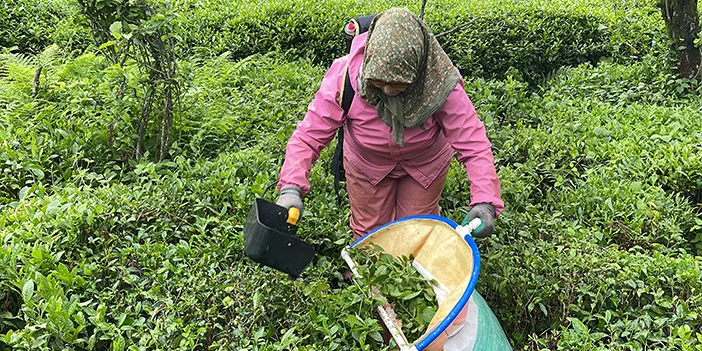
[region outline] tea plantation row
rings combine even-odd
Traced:
[[[252,202],[275,179],[286,141],[317,87],[325,68],[308,61],[292,61],[275,54],[230,61],[227,57],[184,60],[181,65],[186,86],[181,120],[176,123],[175,159],[162,164],[129,162],[138,101],[118,100],[110,89],[115,72],[92,52],[73,58],[56,49],[37,57],[3,56],[0,90],[0,141],[2,198],[0,264],[1,340],[15,349],[190,349],[195,348],[269,350],[376,350],[380,327],[371,314],[368,292],[340,280],[342,245],[350,241],[347,204],[335,204],[328,167],[330,150],[326,150],[312,173],[313,192],[308,196],[300,235],[319,247],[318,258],[300,282],[256,265],[242,256],[242,226]],[[702,270],[698,249],[701,237],[702,128],[697,94],[686,94],[687,82],[672,78],[657,55],[629,65],[605,64],[561,70],[534,88],[513,69],[501,80],[469,78],[465,86],[487,128],[492,140],[507,209],[497,224],[497,236],[479,242],[483,264],[478,290],[485,296],[517,349],[699,350]],[[464,169],[453,163],[442,199],[443,216],[461,219],[470,198]],[[44,60],[48,71],[36,98],[31,97],[35,60]],[[114,135],[108,135],[108,123],[117,120]]]
[[[516,1],[493,0],[477,2],[440,0],[427,2],[426,21],[436,34],[444,33],[438,40],[465,76],[490,78],[503,77],[510,66],[518,69],[529,82],[562,67],[610,59],[619,62],[639,61],[646,53],[664,51],[665,35],[660,11],[652,0],[629,0],[625,1],[593,0],[565,1],[524,0]],[[184,58],[195,54],[214,56],[229,50],[234,59],[275,51],[283,52],[293,59],[306,58],[325,65],[345,52],[341,29],[351,17],[375,13],[394,6],[402,6],[419,13],[421,1],[383,1],[377,2],[325,0],[321,1],[260,1],[254,2],[210,0],[189,0],[175,3],[160,2],[175,15],[173,36],[178,38],[178,51]],[[69,0],[8,0],[0,9],[0,46],[16,46],[23,52],[39,52],[49,44],[56,43],[65,48],[82,50],[92,44],[91,34],[76,2]]]

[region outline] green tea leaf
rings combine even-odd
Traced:
[[[30,279],[25,282],[22,289],[22,296],[23,300],[25,303],[29,302],[32,298],[34,294],[35,285],[33,280]]]
[[[433,308],[428,306],[424,308],[421,315],[424,322],[428,324],[429,323],[430,323],[436,313],[436,310]]]
[[[578,335],[584,335],[590,332],[589,331],[589,330],[585,324],[581,322],[578,318],[570,317],[567,319],[570,321],[573,328]]]

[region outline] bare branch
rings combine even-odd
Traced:
[[[423,0],[422,3],[420,12],[419,17],[422,21],[424,20],[425,8],[427,0]]]
[[[34,75],[33,83],[32,96],[35,99],[37,95],[40,82],[40,76],[44,66],[40,66],[36,71]]]
[[[435,35],[435,37],[439,37],[443,35],[451,33],[459,29],[469,25],[473,23],[478,19],[476,18],[474,18],[469,21],[459,25],[451,29]]]
[[[139,124],[137,135],[136,158],[138,161],[141,157],[143,152],[143,141],[145,134],[147,121],[151,110],[152,102],[153,90],[152,86],[148,86],[144,96],[144,100],[142,104],[142,114],[140,119]]]
[[[165,88],[165,100],[163,114],[162,118],[161,133],[160,146],[159,161],[163,161],[168,155],[170,144],[170,136],[172,121],[172,84],[168,83]]]

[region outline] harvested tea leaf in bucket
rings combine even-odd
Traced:
[[[432,283],[436,285],[436,281],[429,281],[419,273],[412,263],[414,259],[413,255],[396,257],[384,252],[380,246],[374,244],[363,247],[355,247],[350,253],[354,260],[358,265],[358,272],[361,277],[361,283],[377,289],[381,295],[376,294],[379,303],[387,308],[389,304],[397,323],[408,340],[415,340],[421,337],[427,329],[438,308],[438,303]]]
[[[432,215],[419,215],[402,218],[379,227],[360,238],[342,250],[341,255],[355,278],[354,283],[358,285],[370,286],[371,294],[378,302],[374,308],[382,325],[392,339],[385,338],[385,342],[401,351],[442,351],[512,350],[496,318],[480,295],[474,290],[479,276],[480,258],[477,246],[469,234],[482,223],[477,218],[463,227],[446,218]]]

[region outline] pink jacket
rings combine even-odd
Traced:
[[[354,39],[350,54],[335,60],[326,74],[303,120],[299,122],[287,145],[285,161],[279,175],[278,189],[287,185],[295,185],[303,189],[304,195],[310,191],[309,178],[313,163],[319,158],[321,149],[329,145],[339,127],[344,126],[344,167],[353,167],[374,185],[380,182],[399,163],[411,177],[427,188],[444,168],[448,166],[455,150],[459,162],[464,163],[470,183],[471,205],[483,202],[494,204],[498,214],[503,210],[504,204],[500,197],[500,183],[495,170],[491,144],[487,138],[485,129],[460,82],[449,96],[442,108],[423,123],[424,131],[420,128],[405,128],[405,145],[402,149],[393,142],[391,129],[379,118],[374,108],[356,94],[346,117],[339,103],[347,63],[352,86],[358,93],[357,80],[365,46],[366,33]]]

